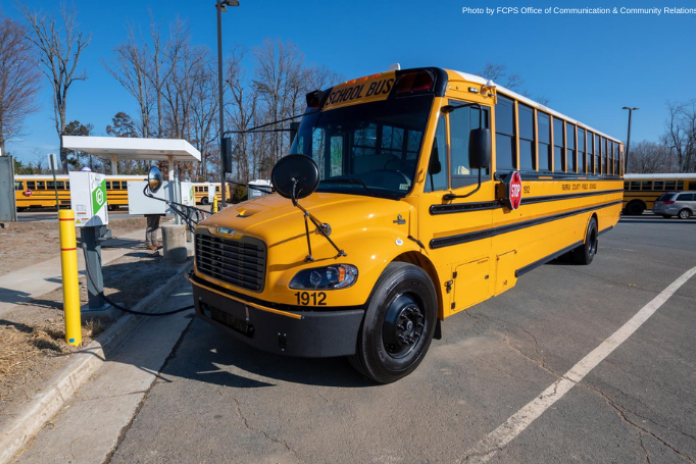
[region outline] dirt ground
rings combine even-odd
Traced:
[[[16,222],[6,229],[0,229],[0,275],[41,262],[54,258],[59,257],[59,231],[57,222]],[[109,227],[114,237],[142,229],[144,235],[146,219],[141,217],[110,222]]]
[[[40,392],[46,383],[70,358],[70,354],[82,348],[68,346],[64,340],[64,321],[62,307],[62,288],[28,302],[12,313],[0,318],[0,421],[12,414],[20,405]],[[171,277],[180,268],[160,257],[159,253],[142,250],[134,250],[106,266],[103,270],[106,296],[127,307],[132,307],[144,297]],[[91,340],[115,321],[104,318],[90,319],[83,313],[83,347],[89,344]],[[86,278],[80,277],[81,301],[87,303]]]

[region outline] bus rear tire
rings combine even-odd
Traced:
[[[643,202],[639,201],[632,201],[626,206],[625,211],[627,215],[635,215],[637,216],[642,215],[645,210],[645,206]]]
[[[201,202],[204,205],[208,205],[209,201],[208,197],[202,197]]]
[[[348,357],[351,365],[364,376],[378,383],[386,384],[399,380],[414,371],[424,358],[429,348],[435,331],[437,320],[437,297],[435,288],[428,274],[422,269],[414,265],[402,262],[392,262],[387,267],[378,280],[368,302],[364,319],[358,336],[356,354]]]
[[[584,244],[573,250],[573,259],[575,263],[583,265],[589,265],[592,261],[598,250],[598,228],[596,219],[593,217],[591,220],[587,230]]]

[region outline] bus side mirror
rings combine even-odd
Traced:
[[[148,172],[147,183],[148,188],[152,194],[156,193],[160,188],[162,184],[162,179],[163,179],[162,175],[160,171],[156,166],[152,166]]]
[[[469,143],[470,169],[484,169],[490,167],[491,151],[491,133],[489,128],[479,128],[471,131],[470,136]]]

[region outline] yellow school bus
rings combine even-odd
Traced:
[[[433,338],[441,338],[443,320],[513,287],[523,274],[561,255],[578,264],[589,264],[596,254],[599,235],[613,228],[619,219],[623,193],[623,148],[620,141],[478,76],[439,68],[419,68],[374,74],[307,95],[307,108],[289,153],[275,166],[271,180],[277,193],[232,206],[200,223],[195,232],[195,267],[191,277],[197,315],[252,346],[274,353],[305,357],[347,356],[357,371],[379,383],[393,382],[412,372],[425,356]]]
[[[213,184],[216,190],[216,196],[219,203],[221,200],[221,195],[220,182],[216,183],[193,183],[194,191],[194,195],[196,204],[201,204],[205,205],[209,204],[209,186]],[[231,199],[230,190],[230,185],[226,183],[227,199]]]
[[[56,199],[53,175],[15,175],[14,184],[17,211],[21,212],[29,208],[56,207]],[[127,181],[143,181],[146,176],[130,175],[106,175],[106,182],[108,209],[113,210],[119,207],[128,205]],[[68,175],[56,175],[56,185],[58,192],[58,201],[61,207],[70,207],[70,184]]]
[[[631,215],[640,215],[646,210],[651,210],[656,200],[665,193],[692,190],[696,190],[696,174],[674,173],[657,173],[653,174],[626,174],[624,177],[624,187],[623,210],[624,214]]]

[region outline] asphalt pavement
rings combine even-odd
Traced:
[[[274,356],[251,348],[198,319],[192,319],[130,421],[120,432],[118,443],[105,461],[113,464],[154,463],[543,463],[671,463],[696,462],[696,276],[688,280],[670,296],[665,290],[696,264],[696,220],[666,220],[649,216],[622,219],[614,230],[600,237],[599,254],[589,267],[554,261],[522,276],[514,289],[444,321],[442,340],[434,341],[426,358],[412,375],[394,384],[378,386],[360,377],[344,359],[302,359]],[[583,378],[573,377],[574,368],[608,343],[612,347]],[[510,424],[508,439],[502,445],[490,440],[501,427]],[[646,308],[654,310],[640,326],[631,322]],[[628,327],[631,331],[623,343],[615,343],[611,337]],[[554,386],[572,379],[571,387],[560,395]],[[544,405],[530,417],[530,404]],[[494,443],[481,453],[481,444]]]

